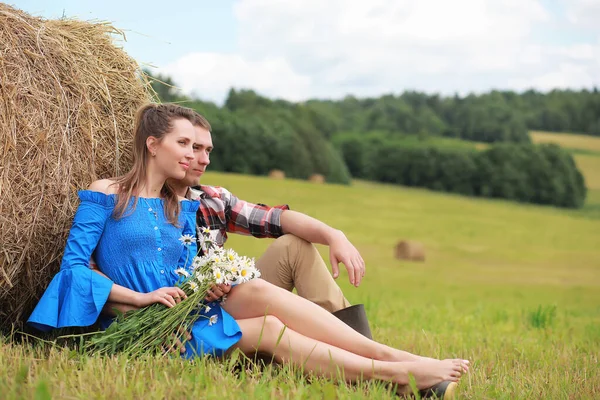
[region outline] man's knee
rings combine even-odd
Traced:
[[[292,234],[284,234],[278,238],[274,241],[273,245],[281,248],[287,248],[296,247],[300,248],[304,246],[311,246],[311,243],[299,237]]]
[[[300,255],[311,253],[318,254],[316,247],[311,243],[301,238],[292,234],[285,234],[275,240],[272,245],[276,248],[281,251],[285,251],[290,257],[295,258]]]

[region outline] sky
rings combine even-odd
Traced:
[[[569,88],[577,90],[600,85],[600,0],[302,0],[180,0],[176,2],[127,0],[10,0],[6,2],[33,15],[49,19],[65,17],[94,21],[108,21],[125,33],[126,39],[114,42],[151,72],[169,75],[184,94],[222,104],[230,88],[251,89],[267,97],[299,101],[314,98],[372,97],[412,90],[449,95],[487,92],[493,89],[523,91],[531,88],[544,91]]]

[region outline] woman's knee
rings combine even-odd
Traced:
[[[273,295],[274,291],[277,287],[262,279],[258,278],[259,279],[253,279],[247,282],[235,286],[231,289],[230,296],[234,296],[238,299],[241,299],[245,301],[252,301],[253,303],[262,302],[263,299],[269,299]]]
[[[263,318],[261,318],[261,324],[260,329],[262,338],[268,346],[272,346],[277,345],[277,341],[279,340],[281,335],[285,328],[283,322],[276,317],[272,315],[267,315]]]
[[[231,288],[231,293],[238,293],[238,295],[242,293],[249,293],[253,294],[257,293],[264,291],[268,283],[262,279],[258,278],[239,284],[238,284]]]
[[[267,315],[263,318],[263,322],[265,329],[272,333],[274,333],[279,334],[284,327],[283,323],[280,319],[273,315]]]

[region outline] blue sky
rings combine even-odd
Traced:
[[[338,98],[351,94],[361,97],[416,90],[446,94],[488,91],[492,89],[511,89],[520,91],[532,88],[545,91],[555,88],[591,88],[600,84],[600,0],[414,0],[306,0],[299,2],[283,0],[157,1],[19,0],[8,3],[31,14],[47,18],[60,18],[63,14],[72,19],[109,21],[128,35],[123,48],[140,63],[156,66],[155,71],[169,74],[184,93],[221,103],[230,87],[254,89],[263,95],[297,101],[312,98]]]
[[[8,3],[33,15],[51,19],[59,18],[64,15],[70,18],[107,21],[125,32],[127,41],[122,44],[125,50],[139,62],[148,63],[162,66],[186,54],[191,50],[200,49],[204,51],[232,53],[236,51],[236,25],[232,10],[233,0],[212,1],[208,0],[155,1],[99,0],[95,1],[83,0],[17,0]],[[171,8],[170,3],[177,6]]]

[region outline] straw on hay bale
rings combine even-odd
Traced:
[[[53,275],[58,271],[67,235],[78,203],[77,190],[86,188],[93,180],[122,174],[129,168],[133,121],[136,109],[151,98],[148,81],[136,62],[112,42],[121,33],[109,24],[64,19],[46,20],[32,16],[0,2],[0,330],[7,331],[14,323],[18,328],[24,322]]]
[[[425,261],[425,249],[423,244],[415,241],[408,240],[404,240],[399,242],[396,246],[395,251],[395,257],[398,259],[413,261]]]
[[[271,170],[269,173],[269,178],[274,179],[285,179],[285,172],[280,170]]]
[[[309,177],[309,181],[313,183],[322,184],[325,182],[325,179],[323,175],[319,174],[314,174]]]

